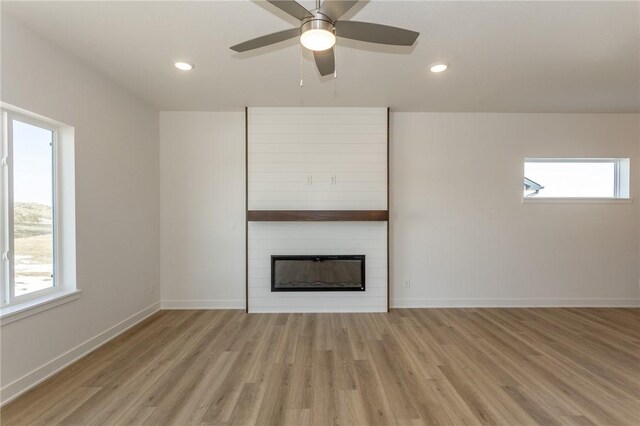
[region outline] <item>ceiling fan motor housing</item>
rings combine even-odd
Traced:
[[[334,25],[332,20],[328,17],[317,12],[314,17],[304,20],[301,26],[301,34],[302,34],[310,30],[324,30],[334,32]]]

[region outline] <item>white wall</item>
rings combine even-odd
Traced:
[[[170,308],[244,308],[245,304],[245,229],[244,112],[160,112],[161,259],[162,307]]]
[[[637,114],[450,114],[392,113],[391,128],[391,242],[392,306],[496,306],[599,305],[612,306],[638,304],[640,273],[638,259],[639,224],[638,167],[632,170],[632,204],[522,204],[522,162],[524,157],[631,157],[633,165],[638,166],[640,138]],[[411,280],[410,288],[403,287],[406,280]]]
[[[391,274],[392,306],[575,305],[619,305],[638,304],[639,278],[639,226],[638,171],[640,167],[640,115],[613,114],[435,114],[391,112]],[[163,222],[163,279],[163,299],[215,301],[211,306],[242,306],[244,287],[243,238],[243,113],[185,113],[161,113],[163,213],[170,208],[179,218]],[[632,157],[632,204],[522,204],[522,159],[529,156]],[[214,263],[208,253],[220,253],[224,247],[223,262]],[[212,206],[221,206],[225,212],[221,217]],[[189,249],[196,259],[179,254]],[[410,288],[404,288],[404,280],[411,280]],[[240,227],[230,230],[234,222]]]
[[[75,127],[77,258],[77,285],[83,292],[79,299],[18,321],[1,326],[1,372],[2,400],[5,401],[129,325],[157,309],[159,300],[159,264],[158,113],[120,89],[103,77],[53,45],[28,30],[8,16],[2,15],[2,67],[1,100]]]

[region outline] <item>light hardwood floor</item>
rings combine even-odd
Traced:
[[[129,424],[314,425],[347,424],[357,425],[490,424],[640,425],[640,310],[622,309],[418,309],[393,311],[389,314],[245,314],[240,311],[162,311],[1,409],[2,425],[35,424]]]

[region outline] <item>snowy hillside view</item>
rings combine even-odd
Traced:
[[[34,203],[26,203],[16,202],[14,206],[14,253],[15,275],[15,297],[53,286],[53,247],[52,224],[52,210],[50,206]]]

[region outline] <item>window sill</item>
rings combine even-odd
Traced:
[[[523,204],[629,204],[633,202],[633,199],[629,198],[590,198],[556,197],[538,198],[526,197],[521,199]]]
[[[79,298],[81,294],[81,290],[76,290],[64,292],[56,293],[15,305],[4,307],[0,309],[0,327],[50,309],[70,302]]]

